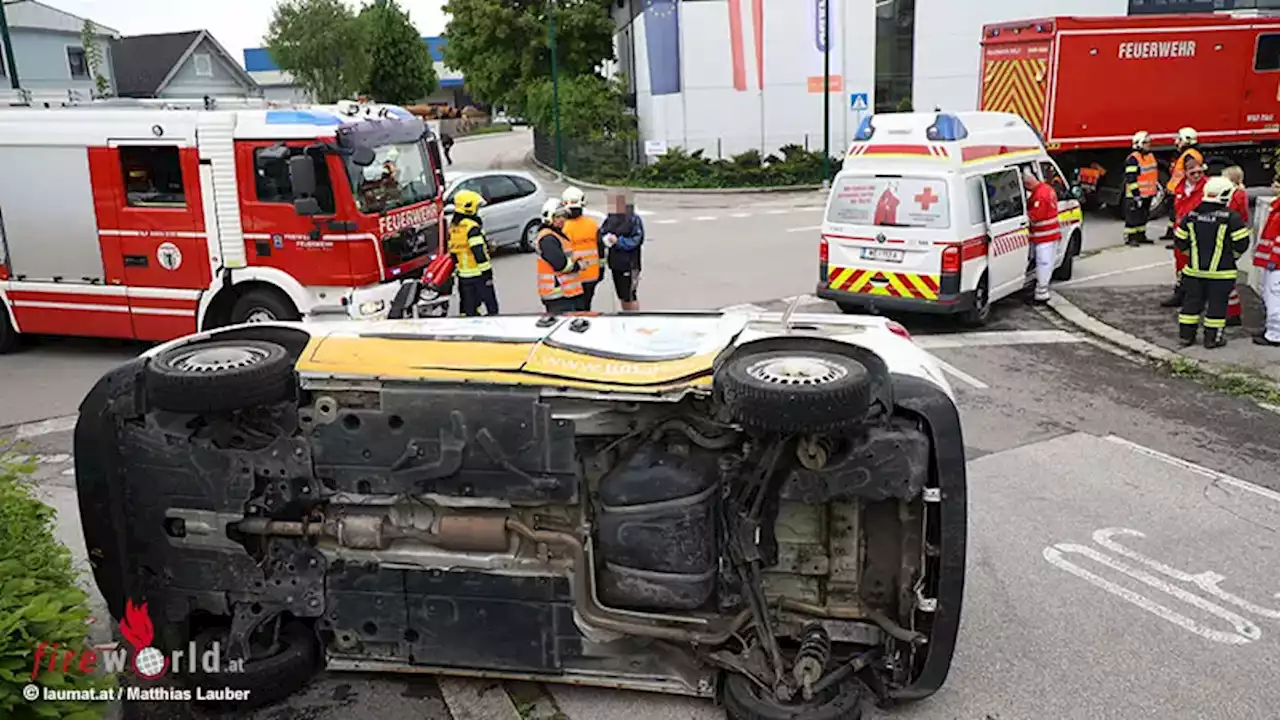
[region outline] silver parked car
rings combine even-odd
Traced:
[[[445,212],[452,213],[453,198],[460,190],[471,190],[479,193],[487,201],[479,212],[488,241],[496,248],[518,247],[523,252],[532,252],[536,244],[541,208],[548,197],[543,187],[528,173],[511,170],[448,173]]]

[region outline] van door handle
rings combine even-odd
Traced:
[[[125,255],[123,258],[123,263],[125,267],[140,267],[144,268],[148,266],[148,256],[144,255]]]

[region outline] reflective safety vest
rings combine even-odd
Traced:
[[[480,230],[481,225],[472,218],[462,218],[452,223],[448,244],[448,250],[454,256],[457,266],[457,273],[460,278],[477,277],[491,270],[492,266],[489,259],[482,263],[478,262],[472,249],[475,245],[486,246],[487,242],[482,232],[477,232],[473,235],[473,230]]]
[[[1154,197],[1158,187],[1158,165],[1154,155],[1150,153],[1135,152],[1128,157],[1126,165],[1126,177],[1135,179],[1126,187],[1127,194],[1131,197]]]
[[[600,258],[598,247],[598,239],[599,227],[595,220],[584,215],[576,218],[570,218],[566,220],[563,229],[564,234],[569,238],[573,251],[572,257],[579,262],[580,272],[580,278],[582,282],[591,282],[598,281],[601,275]]]
[[[575,271],[568,272],[556,270],[542,256],[539,251],[537,258],[538,294],[542,301],[581,296],[583,289],[579,273]],[[566,258],[571,264],[573,260],[573,248],[568,238],[552,229],[543,228],[538,235],[539,246],[544,237],[550,235],[559,241]]]
[[[1046,183],[1039,183],[1032,192],[1029,200],[1028,215],[1030,222],[1030,241],[1034,244],[1044,244],[1058,242],[1061,238],[1061,229],[1058,206],[1058,196],[1053,187]]]
[[[1193,158],[1203,165],[1204,161],[1203,155],[1194,147],[1190,147],[1183,151],[1178,158],[1172,170],[1170,179],[1166,185],[1167,189],[1172,192],[1175,191],[1179,183],[1185,177],[1185,166],[1187,158]]]

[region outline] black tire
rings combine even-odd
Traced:
[[[199,666],[197,672],[185,677],[190,685],[213,689],[228,687],[232,689],[250,691],[247,700],[228,702],[224,701],[199,703],[206,707],[229,711],[244,711],[281,701],[298,692],[322,669],[323,659],[319,640],[313,630],[304,623],[294,621],[286,624],[280,629],[280,646],[278,652],[270,657],[245,660],[242,672],[224,672],[206,675]],[[226,629],[213,629],[200,633],[195,640],[197,652],[201,654],[214,640],[226,647]]]
[[[715,374],[716,389],[732,418],[743,426],[760,431],[793,434],[833,433],[854,427],[864,422],[873,402],[877,399],[876,382],[867,366],[855,358],[820,347],[810,348],[802,347],[747,352],[739,351],[727,359]]]
[[[295,321],[300,319],[300,314],[290,299],[278,291],[259,288],[255,288],[245,292],[237,299],[232,308],[229,320],[232,325],[254,322],[279,321]]]
[[[975,291],[975,299],[974,306],[962,314],[960,319],[962,324],[968,327],[977,328],[985,326],[990,319],[991,309],[990,296],[988,282],[988,277],[985,273],[980,279]]]
[[[756,684],[742,675],[733,672],[726,678],[723,685],[722,698],[726,713],[730,720],[860,720],[863,714],[862,693],[859,684],[852,682],[845,682],[811,702],[806,703],[802,701],[795,704],[782,704],[771,697],[762,697],[762,692]]]
[[[19,344],[20,336],[9,321],[8,312],[3,302],[0,302],[0,354],[5,354],[16,350]]]
[[[148,403],[157,409],[187,413],[208,413],[225,412],[280,402],[295,396],[295,385],[292,359],[285,348],[275,343],[246,339],[202,343],[180,346],[161,353],[148,363],[145,378]]]
[[[536,235],[541,223],[538,220],[530,221],[523,229],[519,245],[520,252],[525,253],[531,253],[535,251],[535,244],[529,240],[531,228]]]
[[[1074,271],[1074,259],[1079,253],[1079,248],[1080,238],[1078,234],[1074,234],[1070,241],[1063,261],[1061,265],[1053,271],[1052,280],[1057,281],[1067,281],[1072,278]]]

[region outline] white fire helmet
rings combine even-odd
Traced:
[[[1183,145],[1195,145],[1198,141],[1198,133],[1194,128],[1188,127],[1183,127],[1178,132],[1178,142]]]
[[[1135,149],[1148,147],[1151,141],[1150,134],[1146,131],[1140,131],[1135,133],[1132,139],[1132,145]]]
[[[1203,196],[1206,201],[1224,204],[1229,204],[1232,197],[1236,189],[1235,185],[1227,178],[1220,176],[1216,176],[1211,178],[1207,181],[1203,192]]]
[[[565,208],[581,208],[585,206],[586,200],[584,192],[576,187],[570,186],[562,194],[561,200]]]
[[[551,198],[544,202],[541,213],[541,217],[544,222],[550,224],[556,216],[565,217],[567,212],[559,199]]]

